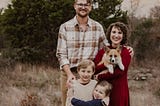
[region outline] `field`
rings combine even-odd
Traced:
[[[0,71],[0,106],[60,106],[61,103],[60,98],[61,94],[60,93],[59,78],[59,74],[58,69],[53,68],[46,66],[41,65],[37,66],[28,65],[24,64],[18,64],[13,67],[9,67],[1,68]],[[159,85],[160,77],[159,67],[155,67],[153,68],[149,67],[145,68],[141,68],[137,67],[137,68],[130,67],[129,74],[128,72],[128,77],[130,93],[131,106],[159,106],[160,102],[160,87]]]

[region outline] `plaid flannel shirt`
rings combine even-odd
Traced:
[[[106,46],[109,45],[109,44],[106,38],[102,25],[101,25],[97,22],[93,20],[88,17],[87,29],[84,31],[80,28],[77,20],[75,15],[75,17],[74,18],[61,25],[59,30],[58,39],[57,50],[56,55],[58,59],[60,64],[60,68],[62,68],[63,65],[68,64],[70,65],[70,68],[75,67],[77,66],[79,62],[83,59],[89,59],[93,60],[95,57],[99,49],[106,45]]]

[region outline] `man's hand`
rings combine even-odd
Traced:
[[[69,89],[71,87],[73,82],[72,81],[77,79],[75,77],[71,72],[69,76],[68,74],[68,78],[66,84],[66,85]]]
[[[76,78],[71,71],[69,65],[67,64],[63,66],[63,70],[65,71],[67,75],[67,79],[66,86],[69,88],[71,85],[71,81],[75,79],[76,79]]]
[[[129,52],[132,58],[134,55],[134,51],[132,47],[128,46],[126,46],[129,51]]]

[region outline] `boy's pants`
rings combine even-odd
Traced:
[[[62,106],[65,106],[66,102],[67,94],[67,88],[66,84],[67,80],[67,76],[65,72],[62,70],[61,71],[60,75],[60,79],[61,93],[62,93],[61,98]],[[77,75],[77,71],[76,68],[71,68],[72,73],[77,77],[78,73]]]

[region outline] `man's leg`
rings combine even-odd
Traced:
[[[62,93],[61,98],[62,106],[65,106],[66,102],[67,94],[67,89],[66,84],[67,80],[67,76],[65,72],[61,70],[61,74],[60,72],[61,76],[60,74],[60,79],[61,93]]]
[[[61,88],[61,92],[62,94],[61,98],[62,106],[65,106],[66,105],[67,91],[66,83],[67,81],[67,76],[65,72],[61,70],[60,81],[61,86],[60,84]],[[77,68],[75,67],[73,68],[71,68],[72,73],[74,74],[77,79],[78,77]]]

